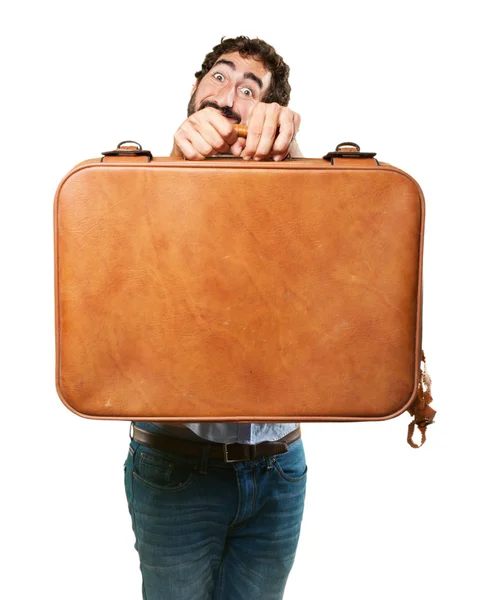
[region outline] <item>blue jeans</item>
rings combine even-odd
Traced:
[[[206,474],[200,473],[200,458],[156,450],[131,439],[125,466],[125,490],[135,538],[135,547],[139,554],[142,577],[143,600],[281,600],[294,559],[299,538],[305,500],[307,469],[302,438],[291,443],[286,453],[239,462],[225,463],[218,459],[208,459]]]

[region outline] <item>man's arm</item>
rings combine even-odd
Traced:
[[[303,157],[303,155],[300,149],[296,140],[294,138],[290,145],[289,149],[289,153],[290,157],[295,158],[299,158]]]

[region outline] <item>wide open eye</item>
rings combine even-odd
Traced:
[[[240,89],[245,96],[249,97],[253,97],[254,95],[253,91],[249,88],[245,87]]]
[[[217,72],[213,74],[213,78],[217,79],[219,81],[224,81],[225,78],[224,77],[221,73]]]

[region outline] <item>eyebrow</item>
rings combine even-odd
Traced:
[[[257,76],[253,73],[251,72],[247,72],[243,74],[245,79],[250,79],[256,82],[260,89],[264,88],[263,87],[263,81]],[[231,61],[224,59],[220,59],[214,64],[213,68],[219,64],[224,64],[230,67],[231,69],[236,70],[236,65]]]

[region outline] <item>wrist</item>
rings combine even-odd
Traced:
[[[304,157],[300,149],[296,140],[294,139],[290,145],[289,149],[289,153],[292,158]]]

